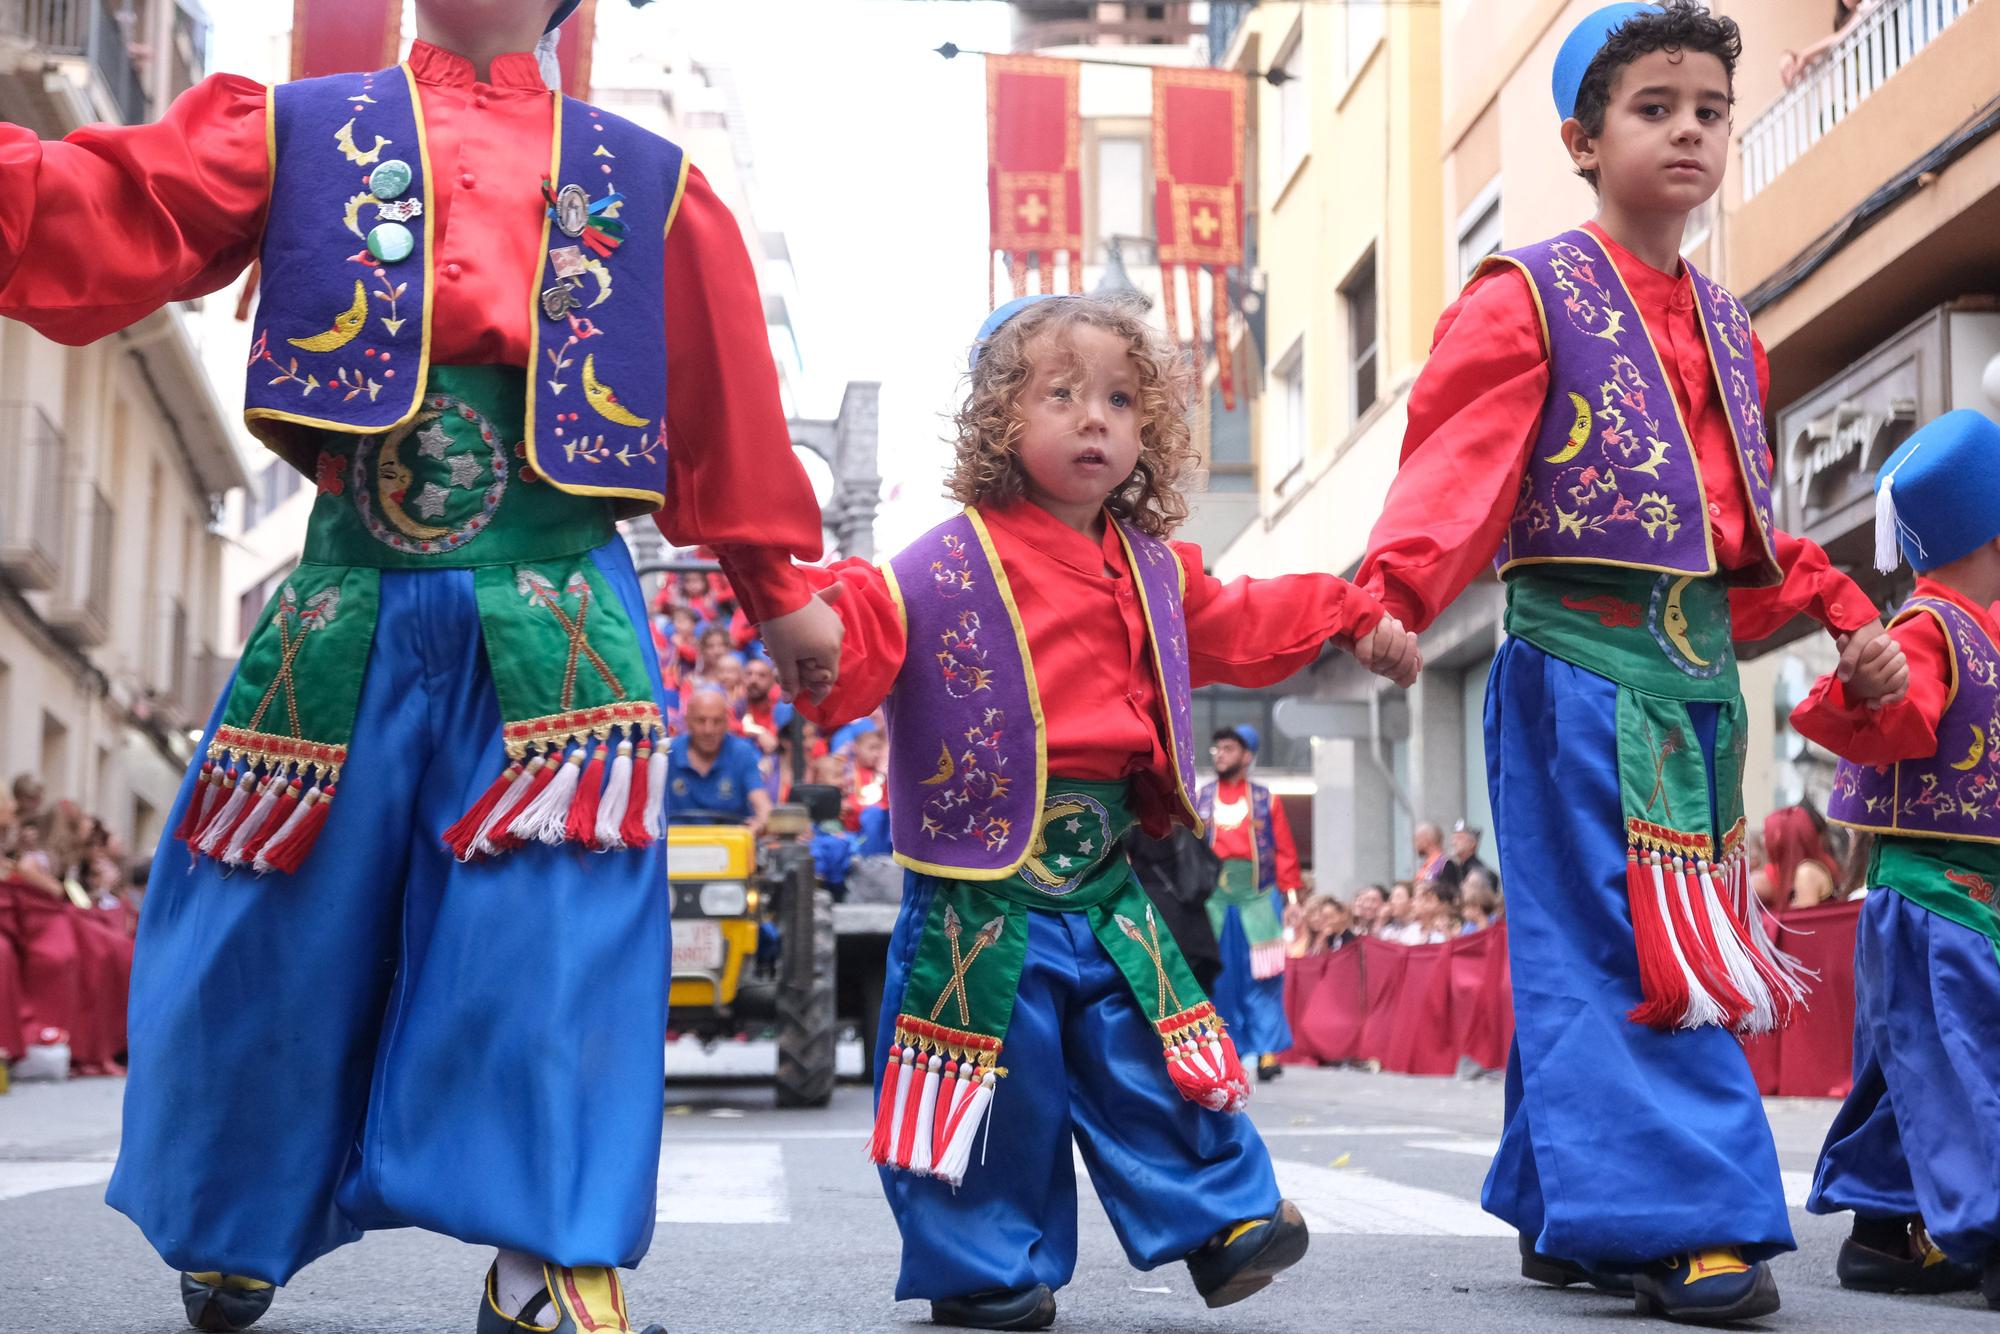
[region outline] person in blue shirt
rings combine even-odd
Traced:
[[[669,742],[667,812],[670,823],[684,813],[703,812],[738,816],[753,829],[761,828],[773,804],[761,781],[758,746],[746,739],[729,733],[730,706],[722,693],[710,688],[697,688],[685,698],[683,717],[685,732]]]

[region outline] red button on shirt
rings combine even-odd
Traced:
[[[463,272],[462,268],[457,262],[449,262],[442,267],[441,272],[446,278],[455,280],[460,278]]]
[[[471,172],[461,173],[460,182],[460,186],[465,189],[469,190],[474,188],[476,183],[476,178]]]

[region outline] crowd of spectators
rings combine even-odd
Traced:
[[[49,801],[41,781],[24,773],[0,797],[0,1065],[10,1065],[15,1078],[114,1074],[122,1069],[132,943],[144,894],[146,868],[100,820],[69,800]]]
[[[1437,943],[1487,928],[1502,919],[1504,908],[1497,875],[1478,855],[1482,832],[1461,819],[1447,837],[1437,824],[1419,824],[1412,838],[1417,874],[1408,880],[1362,886],[1348,902],[1330,894],[1316,894],[1287,910],[1291,955],[1299,958],[1345,948],[1364,935],[1403,945]]]

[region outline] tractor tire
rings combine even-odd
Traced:
[[[835,937],[831,894],[817,887],[811,892],[809,930],[787,931],[786,949],[809,948],[811,967],[801,986],[782,981],[777,994],[778,1052],[775,1099],[779,1107],[822,1107],[830,1101],[835,1081],[835,1054],[837,1033]],[[781,977],[797,975],[781,967]]]

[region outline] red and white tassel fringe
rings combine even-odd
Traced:
[[[255,804],[231,835],[220,859],[227,865],[240,866],[251,860],[247,850],[257,842],[259,834],[267,829],[283,795],[291,788],[295,771],[288,770],[281,774],[274,773],[264,781]]]
[[[1205,1002],[1161,1022],[1159,1029],[1169,1076],[1184,1098],[1215,1112],[1240,1112],[1247,1106],[1251,1088],[1234,1045],[1213,1005]]]
[[[598,805],[591,845],[598,850],[615,850],[625,846],[623,831],[626,805],[631,795],[633,780],[633,746],[629,738],[618,742],[615,757],[611,762],[602,797]]]
[[[255,793],[255,780],[252,772],[247,767],[240,772],[230,771],[222,779],[223,791],[228,795],[217,811],[206,823],[195,845],[196,851],[212,857],[216,856],[228,835],[242,818]]]
[[[644,824],[647,834],[655,841],[665,836],[665,803],[669,749],[666,739],[662,736],[655,739],[651,759],[648,766],[650,796],[644,814]]]
[[[258,870],[272,869],[289,874],[296,872],[312,849],[328,821],[335,794],[335,787],[330,783],[318,787],[303,800],[284,830],[261,851],[255,864]]]
[[[652,787],[651,770],[652,747],[650,738],[641,738],[631,768],[631,788],[619,831],[620,842],[627,847],[643,847],[652,843],[654,836],[648,829],[648,811],[649,795],[658,791]]]
[[[961,1183],[970,1164],[973,1145],[985,1121],[1002,1071],[992,1065],[999,1043],[970,1034],[980,1049],[977,1055],[970,1048],[914,1034],[899,1025],[897,1046],[892,1047],[866,1156],[876,1164],[940,1179],[955,1187]]]
[[[201,769],[194,792],[190,795],[180,823],[175,833],[176,840],[193,847],[193,842],[212,810],[212,797],[216,791],[215,766],[214,761],[205,761]]]
[[[1273,941],[1252,945],[1249,952],[1250,973],[1253,980],[1265,980],[1282,975],[1285,969],[1287,956],[1285,942],[1282,938]]]
[[[513,821],[509,829],[509,837],[519,843],[539,841],[549,845],[560,844],[567,836],[568,817],[586,759],[585,749],[580,746],[559,763],[553,764],[554,775]]]
[[[644,847],[663,836],[666,745],[649,726],[635,723],[613,725],[606,740],[584,736],[555,741],[527,758],[514,760],[444,834],[444,841],[461,862],[496,856],[531,840],[553,845],[568,843],[598,851]]]

